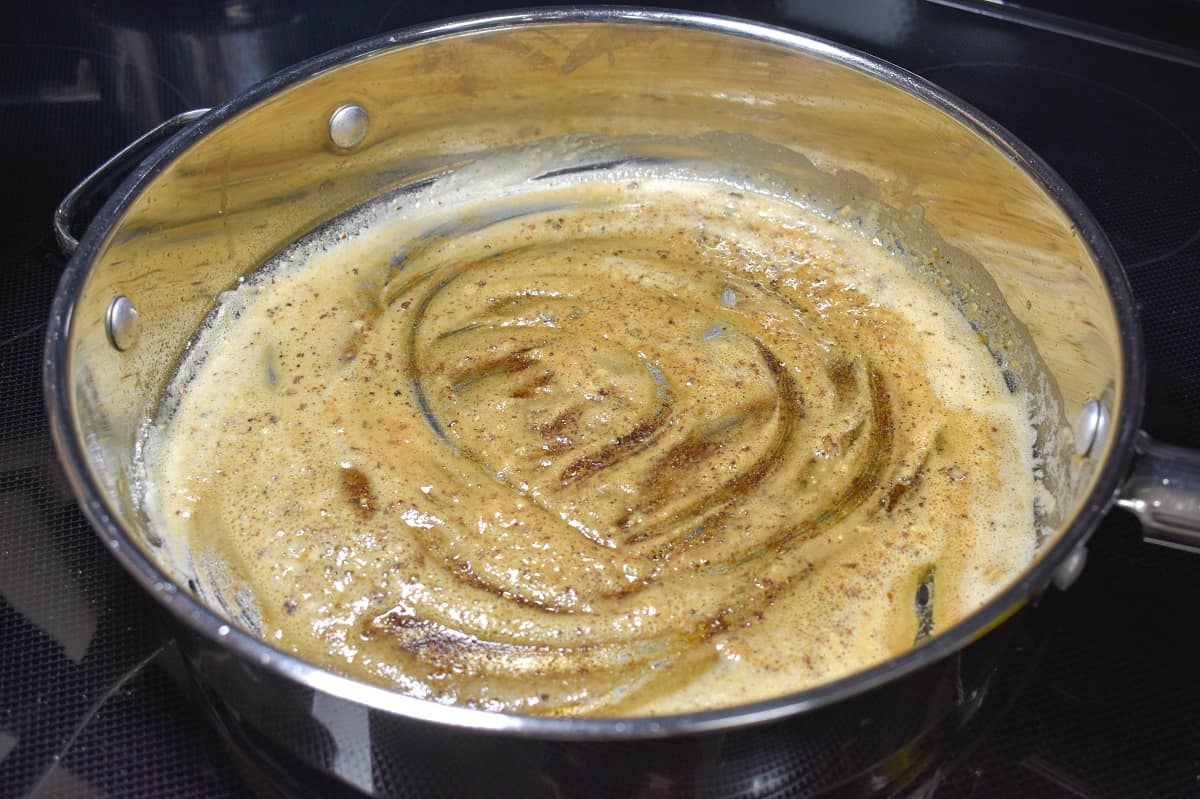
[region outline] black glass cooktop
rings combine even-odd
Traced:
[[[0,149],[5,200],[0,222],[0,706],[0,796],[230,797],[269,791],[243,748],[231,752],[187,692],[169,636],[159,627],[153,605],[106,554],[76,508],[56,465],[40,394],[42,343],[49,303],[64,262],[49,231],[53,206],[77,180],[139,133],[177,111],[214,104],[295,61],[350,41],[418,22],[505,6],[452,0],[440,3],[213,0],[206,3],[52,0],[0,9]],[[892,0],[720,0],[687,7],[765,21],[833,39],[899,64],[962,96],[1014,132],[1064,176],[1098,218],[1126,266],[1139,306],[1150,367],[1145,429],[1173,443],[1200,447],[1200,27],[1200,7],[1184,0],[1138,4]],[[1133,520],[1115,511],[1093,537],[1087,569],[1073,588],[1045,598],[1034,634],[1021,644],[1023,664],[981,725],[919,784],[918,795],[940,799],[1011,797],[1106,798],[1200,796],[1200,696],[1192,653],[1200,598],[1200,558],[1144,545]],[[794,796],[778,785],[763,796]],[[677,785],[663,795],[688,795]]]

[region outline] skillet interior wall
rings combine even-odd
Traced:
[[[134,441],[192,334],[212,307],[216,296],[295,239],[383,191],[475,152],[580,131],[611,136],[650,134],[686,137],[713,132],[747,134],[803,154],[825,171],[850,170],[865,178],[884,201],[895,208],[916,207],[946,241],[987,266],[1019,322],[1025,326],[1060,389],[1067,419],[1092,397],[1113,396],[1120,355],[1115,317],[1090,252],[1058,205],[1010,159],[965,125],[877,77],[769,42],[739,38],[737,48],[717,33],[672,27],[564,23],[553,26],[463,33],[418,45],[404,45],[333,68],[271,96],[212,130],[145,186],[103,239],[75,310],[71,346],[72,391],[98,481],[127,525],[154,544],[131,493]],[[120,354],[109,346],[103,326],[107,302],[121,293],[135,301],[143,328],[136,346]],[[350,152],[337,149],[328,139],[329,114],[344,103],[358,103],[371,114],[368,136]],[[1090,486],[1081,478],[1073,495],[1057,498],[1066,517]],[[166,571],[182,578],[176,564],[165,562]]]

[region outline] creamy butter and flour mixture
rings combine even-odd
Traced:
[[[1033,435],[1026,395],[1013,392],[979,335],[943,296],[837,215],[728,182],[644,170],[635,179],[601,180],[564,174],[484,201],[465,191],[400,193],[368,224],[292,249],[224,297],[184,363],[146,445],[150,514],[166,539],[185,542],[197,562],[221,561],[234,588],[254,598],[262,636],[283,650],[415,696],[495,710],[560,715],[647,715],[703,709],[768,698],[834,679],[902,652],[975,610],[1029,563],[1035,551]]]

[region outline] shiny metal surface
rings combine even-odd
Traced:
[[[1054,573],[1054,586],[1060,590],[1066,590],[1072,586],[1082,574],[1087,561],[1088,551],[1086,545],[1081,544],[1065,558]]]
[[[1012,636],[1030,622],[1025,612],[968,648],[840,703],[783,718],[774,723],[735,730],[717,729],[652,740],[632,740],[618,731],[603,738],[498,734],[466,730],[342,702],[315,688],[275,678],[270,669],[233,656],[218,643],[190,631],[179,642],[220,723],[233,722],[369,796],[492,799],[626,799],[637,796],[687,796],[736,799],[748,797],[813,797],[833,795],[865,798],[902,790],[938,760],[957,736],[969,730],[980,705],[991,692],[998,666],[1012,667]]]
[[[978,638],[1047,586],[1060,562],[1087,536],[1109,505],[1124,472],[1140,413],[1142,364],[1129,291],[1111,247],[1080,203],[1044,164],[985,119],[914,76],[818,40],[735,20],[651,11],[605,9],[529,12],[445,23],[363,43],[298,66],[202,118],[135,171],[92,226],[67,270],[52,314],[46,380],[55,440],[86,513],[125,566],[183,622],[225,653],[208,677],[252,663],[259,682],[283,677],[358,712],[531,737],[596,740],[646,738],[729,730],[800,714],[863,694],[941,661]],[[602,135],[694,135],[714,131],[752,135],[803,154],[822,168],[872,189],[896,209],[915,207],[950,245],[985,265],[1020,325],[1026,329],[1062,399],[1061,418],[1073,418],[1090,398],[1111,392],[1113,425],[1095,464],[1061,461],[1057,499],[1063,524],[1038,561],[1023,577],[966,622],[902,657],[837,683],[750,707],[658,719],[537,719],[433,705],[317,669],[240,630],[191,598],[180,566],[165,554],[137,511],[133,442],[190,335],[212,307],[214,297],[290,242],[364,200],[488,148],[581,131]],[[347,155],[328,148],[329,108],[350,98],[371,113],[370,144]],[[144,310],[144,329],[137,348],[120,354],[108,346],[104,322],[106,305],[123,293]],[[243,710],[262,698],[250,692]]]
[[[1075,446],[1077,454],[1085,457],[1091,454],[1097,443],[1106,440],[1109,424],[1109,413],[1102,400],[1089,400],[1082,408],[1076,420],[1075,427]]]
[[[135,342],[140,331],[139,318],[136,308],[128,297],[121,295],[112,300],[106,313],[105,323],[109,341],[118,350],[124,351],[130,348]]]
[[[184,112],[164,121],[130,143],[87,176],[66,195],[55,210],[53,221],[53,229],[57,243],[65,254],[72,254],[78,245],[78,207],[85,197],[99,188],[107,179],[124,174],[130,167],[143,159],[164,141],[206,113],[209,109],[198,109]]]
[[[1149,542],[1200,554],[1200,452],[1159,442],[1142,433],[1136,443],[1138,455],[1129,478],[1122,487],[1118,505],[1136,515],[1142,524],[1144,539]]]
[[[344,149],[349,149],[359,145],[366,136],[369,126],[369,115],[361,106],[354,104],[339,106],[330,117],[329,130],[330,140],[337,146]]]

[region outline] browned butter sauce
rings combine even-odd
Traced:
[[[415,696],[495,710],[560,715],[647,715],[727,706],[796,691],[887,659],[972,612],[1029,563],[1034,551],[1034,474],[1027,397],[1009,392],[998,365],[959,312],[878,245],[797,203],[716,181],[650,176],[623,181],[555,181],[491,202],[425,197],[386,223],[354,229],[331,244],[293,251],[227,296],[181,373],[171,406],[148,442],[151,510],[166,537],[226,563],[235,583],[255,596],[265,639],[285,651]]]

